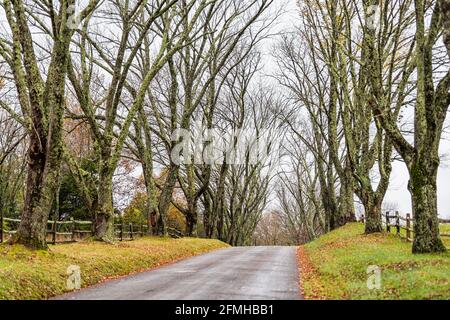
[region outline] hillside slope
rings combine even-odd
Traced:
[[[300,281],[304,297],[310,299],[450,299],[450,253],[413,255],[411,251],[411,244],[399,238],[393,234],[380,234],[364,235],[364,226],[360,223],[352,223],[329,233],[314,241],[299,248],[298,253],[300,269]],[[378,266],[381,271],[381,284],[380,289],[368,289],[367,281],[372,284],[374,272],[368,272],[368,266]]]

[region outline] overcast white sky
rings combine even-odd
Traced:
[[[395,203],[402,214],[411,212],[411,201],[410,194],[407,187],[409,177],[408,172],[403,162],[394,162],[388,191],[385,198],[385,202]],[[438,204],[439,216],[442,218],[450,218],[450,162],[447,157],[442,157],[438,175]],[[274,13],[281,6],[285,11],[279,25],[276,27],[277,31],[289,30],[298,23],[298,16],[296,4],[297,0],[282,0],[276,1],[272,9]],[[275,65],[270,55],[271,47],[271,43],[266,43],[263,49],[267,60],[264,72],[270,73]],[[450,155],[450,145],[449,136],[447,133],[446,140],[441,140],[440,155]],[[449,117],[447,117],[447,124],[450,123]]]
[[[393,170],[390,181],[390,186],[385,199],[386,202],[396,203],[400,212],[404,213],[411,212],[411,202],[410,195],[407,189],[408,178],[409,179],[407,170],[404,164],[396,161],[393,165]],[[441,164],[438,175],[438,208],[440,217],[445,218],[450,218],[450,160],[446,159],[441,159]],[[290,30],[293,27],[298,24],[298,16],[296,4],[297,0],[275,0],[271,11],[275,13],[278,9],[283,8],[285,12],[279,20],[279,22],[274,31]],[[264,44],[263,52],[265,52],[266,64],[263,72],[269,73],[273,70],[274,64],[270,54],[274,41],[269,41]],[[450,140],[442,140],[441,143],[440,153],[443,155],[450,155]],[[1,27],[7,27],[4,23],[4,15],[2,9],[0,17]],[[447,116],[447,124],[450,124],[450,120]],[[448,134],[445,137],[450,138]]]

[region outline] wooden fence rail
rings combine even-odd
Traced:
[[[58,242],[71,242],[83,239],[92,235],[92,221],[87,221],[75,220],[72,218],[67,221],[57,221],[49,220],[47,223],[47,242],[54,244]],[[117,241],[134,240],[137,236],[142,237],[148,233],[148,225],[138,224],[126,224],[123,223],[119,224],[114,224],[114,235]],[[21,220],[19,219],[0,217],[0,242],[3,242],[8,236],[8,238],[16,232],[15,228],[5,228],[5,224],[12,225],[10,224],[18,225]]]
[[[399,212],[392,213],[388,210],[385,214],[385,222],[384,222],[387,232],[391,232],[391,227],[395,227],[397,236],[410,242],[414,241],[413,240],[413,236],[414,232],[413,227],[414,220],[409,213],[404,217],[400,216]],[[439,219],[439,223],[450,223],[450,220],[443,219]],[[440,233],[440,237],[450,237],[450,234]],[[406,222],[403,225],[400,221]],[[405,230],[404,234],[400,231]]]
[[[399,212],[397,211],[394,213],[387,211],[384,216],[382,222],[385,227],[387,232],[391,232],[391,227],[394,227],[397,235],[401,238],[409,242],[413,242],[413,237],[414,231],[413,226],[414,220],[408,212],[405,217],[400,216]],[[438,219],[440,223],[450,223],[450,219]],[[442,237],[450,237],[450,234],[441,232],[440,235]],[[363,224],[365,220],[364,214],[360,220]],[[449,246],[447,249],[450,250]]]

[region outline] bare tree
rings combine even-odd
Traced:
[[[389,104],[381,98],[382,86],[382,78],[380,72],[382,58],[376,48],[375,44],[377,40],[376,35],[372,32],[367,32],[367,39],[368,57],[371,61],[369,71],[374,75],[371,79],[374,103],[372,107],[376,117],[387,133],[394,146],[405,162],[410,175],[408,187],[411,194],[415,222],[414,227],[415,235],[413,245],[413,252],[417,253],[445,251],[445,248],[439,236],[439,229],[436,194],[436,180],[439,163],[439,147],[443,126],[450,101],[450,96],[448,90],[450,86],[450,72],[448,54],[445,58],[442,66],[442,59],[434,59],[439,40],[444,30],[443,16],[445,11],[441,10],[449,7],[441,1],[414,1],[414,25],[415,29],[414,40],[411,45],[411,52],[405,61],[401,80],[405,82],[410,81],[412,75],[416,76],[417,85],[414,100],[414,140],[411,144],[401,132],[396,120],[396,111],[391,109]],[[431,21],[429,27],[424,26],[427,13],[431,13]],[[448,27],[445,32],[448,53]],[[373,1],[374,5],[379,5],[379,1]]]
[[[207,172],[200,186],[197,185],[195,174],[196,169],[192,160],[186,158],[180,175],[180,164],[173,158],[181,144],[182,136],[173,136],[178,131],[190,131],[193,122],[197,117],[202,118],[200,109],[205,103],[210,105],[216,102],[211,100],[211,94],[215,94],[215,83],[220,72],[233,69],[228,62],[238,46],[246,52],[251,50],[253,41],[259,38],[260,31],[252,29],[252,25],[258,23],[261,17],[273,1],[269,0],[255,0],[248,3],[237,1],[220,1],[214,4],[199,18],[204,29],[202,35],[196,38],[192,34],[186,39],[187,45],[169,60],[165,70],[167,76],[156,82],[150,101],[153,116],[157,127],[154,131],[163,143],[168,161],[166,178],[161,188],[161,193],[158,206],[159,216],[158,224],[161,232],[165,233],[167,213],[175,186],[180,186],[185,196],[187,208],[174,203],[185,214],[188,228],[188,234],[195,234],[197,229],[197,208],[198,200],[206,190],[205,186],[209,181]],[[246,47],[238,45],[246,38],[250,38],[250,45]],[[190,22],[187,17],[182,23],[182,29]]]
[[[151,81],[176,52],[182,48],[189,37],[198,33],[203,28],[197,24],[200,13],[212,3],[205,0],[197,4],[191,21],[180,30],[180,26],[194,5],[194,0],[180,7],[173,1],[141,1],[109,2],[102,13],[102,20],[110,21],[110,30],[106,33],[104,25],[102,31],[89,30],[91,20],[86,20],[79,38],[79,52],[78,63],[80,67],[78,72],[75,58],[69,68],[69,78],[75,94],[83,111],[83,115],[90,127],[92,136],[95,142],[95,156],[98,162],[99,182],[92,187],[93,181],[83,173],[70,156],[70,152],[66,152],[67,159],[94,219],[94,237],[107,241],[112,241],[113,235],[112,177],[119,161],[126,140],[130,133],[130,129],[135,117],[143,107]],[[137,56],[141,46],[146,41],[154,41],[156,52],[154,58],[141,67]],[[107,88],[103,89],[103,77],[111,77]],[[96,190],[93,195],[90,190]],[[141,72],[136,74],[140,67]]]
[[[71,22],[74,13],[69,9],[75,4],[73,0],[62,1],[57,5],[47,1],[38,1],[6,0],[1,2],[1,6],[6,16],[9,29],[7,34],[0,36],[0,54],[7,63],[16,91],[16,96],[20,104],[20,116],[7,102],[2,101],[1,106],[21,122],[27,131],[29,139],[26,198],[19,229],[11,241],[35,248],[46,248],[46,231],[47,221],[58,185],[62,150],[62,130],[65,101],[65,84],[71,39],[74,33]],[[91,0],[78,16],[80,21],[92,13],[99,1]],[[43,38],[50,43],[48,48],[43,47]]]

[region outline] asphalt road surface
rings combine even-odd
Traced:
[[[114,280],[54,298],[54,299],[109,300],[120,300],[124,299],[135,300],[233,300],[280,299],[284,300],[293,299],[300,299],[298,284],[298,273],[295,247],[280,247],[236,247],[219,250],[187,259],[153,270]]]

